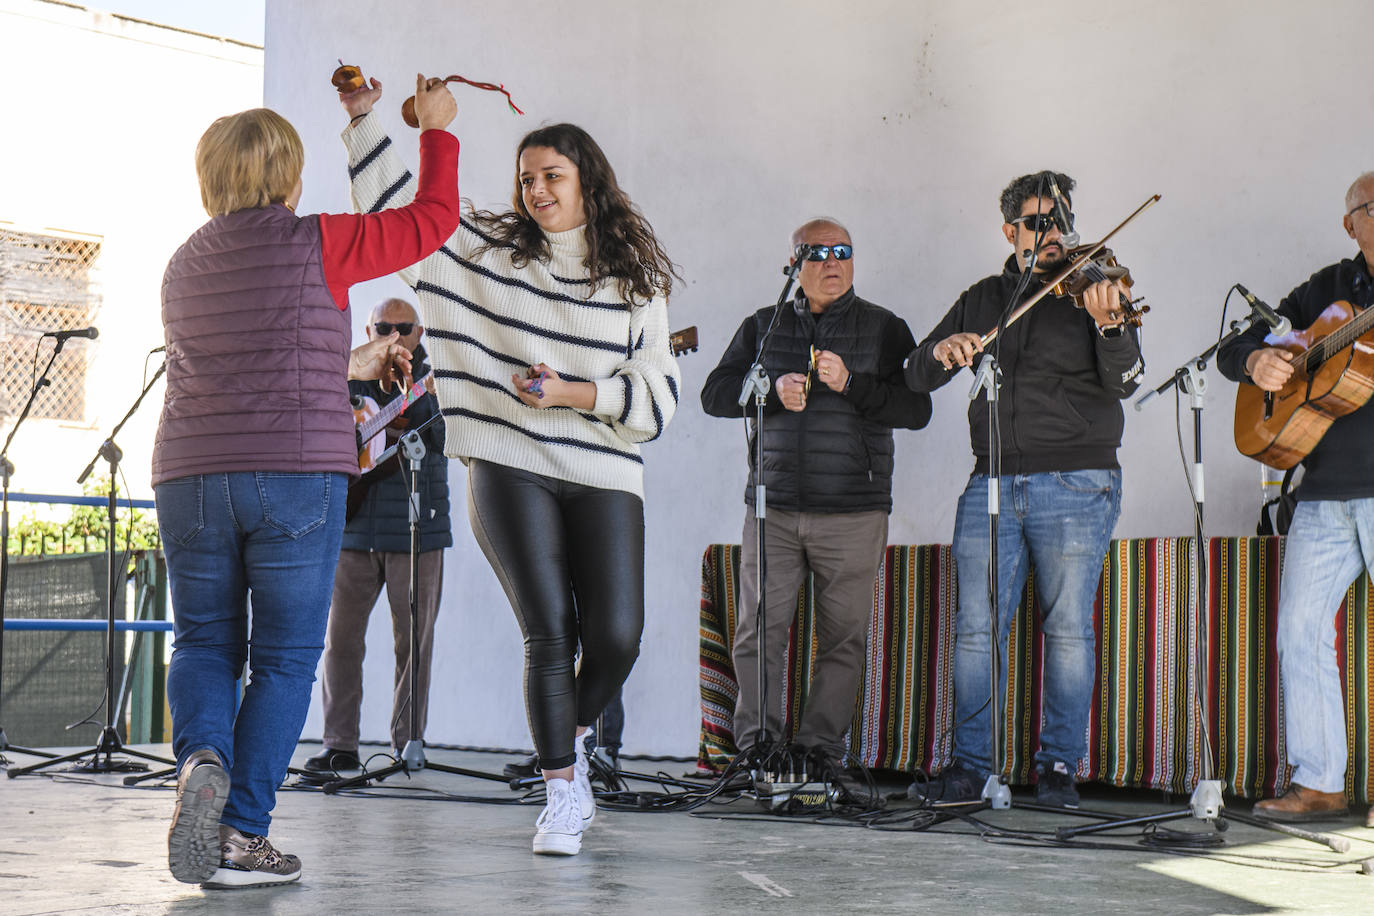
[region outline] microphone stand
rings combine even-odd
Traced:
[[[115,437],[140,406],[144,398],[165,372],[165,361],[147,383],[131,407],[105,440],[77,480],[78,485],[83,484],[101,458],[109,462],[110,485],[107,503],[108,528],[106,545],[108,578],[106,617],[105,673],[106,677],[105,719],[100,736],[94,748],[50,759],[28,767],[7,771],[10,778],[38,771],[54,765],[79,760],[89,754],[90,762],[79,764],[77,768],[97,773],[138,770],[147,770],[146,764],[112,758],[114,754],[119,753],[174,766],[174,760],[125,747],[116,727],[118,695],[115,686],[115,612],[118,590],[124,587],[126,571],[116,566],[117,470],[123,453],[115,443]]]
[[[758,345],[753,363],[745,375],[738,401],[743,410],[752,396],[754,407],[754,510],[757,565],[755,623],[757,639],[758,736],[748,749],[738,749],[748,762],[756,781],[765,779],[764,766],[776,738],[769,733],[767,715],[767,644],[765,612],[767,568],[766,531],[766,492],[763,451],[764,409],[771,384],[763,363],[766,347],[778,323],[789,294],[808,252],[801,250],[784,270],[786,280],[778,299],[769,325]]]
[[[410,544],[410,575],[408,593],[410,618],[409,701],[408,738],[399,760],[388,766],[353,777],[326,781],[322,790],[327,794],[365,786],[374,781],[380,781],[397,772],[409,774],[426,768],[452,774],[505,782],[507,777],[427,761],[424,754],[424,741],[419,735],[418,710],[420,703],[418,686],[419,648],[418,595],[420,528],[420,504],[418,486],[422,463],[428,451],[419,432],[443,415],[438,411],[424,423],[406,433],[389,452],[399,450],[401,458],[409,463],[409,490],[408,505]],[[383,453],[377,464],[389,459],[389,453]]]
[[[3,491],[0,501],[0,548],[4,549],[0,557],[0,710],[3,710],[3,647],[6,593],[8,585],[9,563],[8,543],[9,535],[9,485],[16,466],[8,459],[8,450],[19,428],[28,416],[39,392],[50,384],[48,373],[65,343],[65,338],[56,338],[54,349],[33,387],[19,416],[0,450],[0,487]],[[9,766],[9,761],[4,752],[11,751],[37,757],[52,758],[57,755],[48,752],[10,744],[3,729],[3,719],[0,717],[0,766]]]
[[[1138,399],[1134,406],[1138,412],[1153,398],[1174,387],[1189,395],[1194,418],[1194,476],[1192,485],[1194,501],[1194,550],[1197,588],[1199,595],[1197,629],[1200,646],[1193,659],[1194,708],[1199,712],[1203,742],[1200,777],[1186,808],[1133,818],[1113,819],[1090,825],[1058,829],[1055,836],[1061,840],[1121,828],[1154,824],[1191,817],[1210,824],[1218,833],[1226,828],[1224,817],[1325,845],[1338,852],[1349,851],[1349,841],[1342,837],[1330,837],[1232,811],[1224,815],[1223,782],[1216,777],[1209,730],[1210,712],[1206,705],[1205,659],[1209,657],[1210,588],[1207,579],[1207,552],[1203,537],[1203,503],[1202,414],[1207,381],[1203,375],[1208,362],[1219,349],[1249,331],[1264,319],[1258,309],[1253,309],[1249,315],[1231,323],[1229,332],[1211,346],[1176,369],[1167,380]]]
[[[1001,472],[998,427],[999,392],[1001,372],[995,351],[1000,350],[1001,329],[1029,283],[1036,261],[1040,240],[1037,236],[1034,246],[1025,253],[1025,265],[999,321],[999,329],[993,349],[985,350],[979,362],[968,398],[974,401],[982,391],[987,403],[988,429],[988,489],[987,493],[988,547],[987,585],[990,609],[990,690],[989,697],[993,769],[986,779],[980,797],[992,809],[1008,809],[1011,805],[1011,793],[1003,775],[1003,728],[1000,716],[1004,704],[998,702],[1001,672],[1000,593],[998,550]]]

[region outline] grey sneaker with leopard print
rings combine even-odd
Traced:
[[[227,825],[220,825],[220,846],[221,858],[219,866],[202,885],[208,888],[231,888],[269,886],[289,883],[298,880],[301,874],[301,863],[298,857],[278,852],[265,836],[245,834]]]

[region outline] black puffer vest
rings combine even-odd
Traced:
[[[891,428],[861,417],[845,396],[829,388],[814,376],[805,411],[774,410],[765,415],[763,433],[764,480],[769,507],[793,511],[828,513],[891,510],[891,485],[894,462],[894,443]],[[817,316],[811,313],[803,296],[783,306],[779,322],[767,344],[763,362],[770,380],[791,372],[807,373],[811,346],[838,354],[851,372],[880,373],[881,333],[891,313],[856,296],[852,289]],[[757,432],[751,435],[749,484],[744,498],[753,505]],[[774,312],[770,307],[754,314],[757,339],[762,340]]]

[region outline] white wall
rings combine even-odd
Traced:
[[[38,0],[0,0],[0,53],[9,86],[0,133],[0,219],[23,231],[56,230],[100,237],[101,251],[93,273],[102,302],[94,322],[101,336],[88,345],[87,406],[85,423],[29,419],[18,433],[10,452],[17,468],[11,486],[15,492],[79,494],[75,479],[142,390],[145,353],[162,343],[159,290],[169,256],[207,217],[200,203],[193,158],[195,143],[214,117],[262,104],[262,48],[126,19],[103,11]],[[162,400],[160,381],[117,440],[124,453],[121,467],[132,495],[151,499],[149,480],[152,445]],[[0,432],[7,436],[13,417],[5,417]],[[29,508],[16,504],[12,517],[23,516]]]
[[[304,209],[339,210],[349,206],[339,132],[345,121],[327,82],[338,55],[388,84],[381,110],[409,162],[417,141],[397,115],[417,70],[505,82],[528,116],[508,115],[502,97],[458,86],[462,193],[483,207],[508,200],[515,144],[523,132],[545,122],[571,119],[596,136],[686,277],[669,311],[674,326],[699,325],[703,350],[684,358],[684,406],[662,440],[647,447],[648,619],[640,661],[627,686],[628,749],[691,754],[696,745],[699,563],[706,544],[739,539],[746,468],[740,424],[704,417],[696,403],[700,383],[745,315],[776,299],[790,229],[815,213],[837,215],[855,234],[857,290],[906,318],[919,340],[964,288],[999,268],[1008,250],[1000,234],[999,191],[1015,175],[1052,166],[1079,179],[1074,205],[1085,239],[1103,234],[1153,192],[1164,200],[1122,233],[1113,245],[1153,307],[1144,329],[1150,387],[1216,338],[1222,298],[1237,279],[1273,303],[1314,270],[1355,250],[1340,228],[1344,190],[1356,174],[1374,167],[1374,85],[1362,43],[1374,20],[1369,0],[1333,0],[1303,7],[1240,0],[1011,4],[1000,2],[699,2],[674,5],[605,0],[575,3],[302,0],[268,3],[265,98],[300,126],[308,151]],[[429,740],[526,746],[517,626],[459,511],[448,561]],[[962,378],[936,395],[936,418],[926,431],[898,433],[899,472],[891,530],[893,543],[949,541],[957,495],[971,466],[965,415],[968,383]],[[1173,399],[1158,399],[1141,414],[1128,410],[1122,536],[1190,533],[1190,503],[1175,442]],[[1205,431],[1209,535],[1252,531],[1258,504],[1259,467],[1236,454],[1230,440],[1232,386],[1212,370]],[[389,644],[380,619],[372,632],[364,734],[384,737],[389,699]],[[398,283],[385,281],[354,290],[354,322]],[[456,461],[450,476],[460,505],[465,473]],[[1190,421],[1184,405],[1184,440],[1191,461]]]

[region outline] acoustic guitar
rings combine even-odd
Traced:
[[[1281,391],[1266,392],[1251,383],[1238,386],[1235,408],[1234,436],[1238,451],[1272,467],[1285,470],[1296,465],[1314,449],[1336,418],[1350,413],[1366,403],[1374,392],[1374,321],[1374,308],[1357,311],[1352,304],[1342,299],[1327,307],[1309,328],[1278,337],[1268,336],[1265,343],[1292,353],[1295,371]]]
[[[384,430],[402,413],[426,393],[426,381],[433,375],[432,371],[421,378],[414,380],[410,388],[401,395],[381,406],[372,398],[365,395],[355,395],[350,399],[354,415],[359,452],[359,470],[365,474],[375,466],[378,458],[387,446]]]

